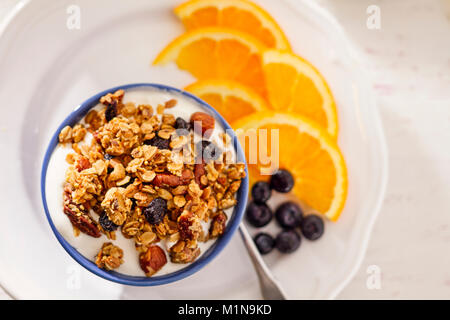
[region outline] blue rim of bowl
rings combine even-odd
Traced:
[[[124,85],[105,90],[93,96],[84,102],[71,113],[62,123],[58,128],[52,137],[45,154],[42,166],[41,177],[41,195],[46,216],[52,230],[58,241],[70,256],[81,265],[91,272],[105,279],[122,284],[136,286],[153,286],[166,284],[183,279],[195,273],[205,266],[219,254],[229,242],[239,226],[243,216],[247,201],[249,184],[247,167],[244,154],[236,136],[229,125],[225,120],[218,112],[205,102],[197,97],[185,91],[172,87],[164,85],[151,83],[137,83],[133,84]],[[85,257],[67,242],[55,227],[48,209],[46,198],[46,176],[49,162],[53,153],[58,143],[58,135],[63,128],[68,125],[73,125],[79,121],[86,115],[88,111],[99,103],[99,99],[106,94],[120,89],[127,90],[135,89],[141,87],[152,88],[158,90],[181,95],[197,103],[214,115],[215,119],[219,121],[222,126],[231,136],[238,160],[245,163],[247,176],[243,180],[237,195],[238,201],[229,220],[224,234],[219,238],[194,262],[179,270],[165,275],[149,277],[130,276],[113,271],[106,271],[97,267],[95,263]]]

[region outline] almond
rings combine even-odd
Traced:
[[[202,135],[207,138],[211,135],[215,125],[215,121],[213,117],[210,115],[206,113],[202,112],[196,112],[191,115],[190,121],[191,125],[195,132]]]
[[[161,247],[154,245],[149,247],[145,253],[141,253],[139,257],[140,266],[147,276],[151,276],[161,269],[167,262],[167,259],[165,253]]]

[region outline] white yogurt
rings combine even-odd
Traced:
[[[65,181],[65,173],[69,165],[65,160],[68,153],[74,152],[70,146],[66,146],[58,145],[55,149],[49,162],[46,179],[46,198],[49,212],[55,226],[60,233],[70,244],[89,260],[94,261],[97,254],[104,242],[111,242],[120,247],[124,252],[124,262],[116,271],[120,273],[135,276],[144,276],[145,274],[140,267],[138,258],[139,254],[135,248],[133,239],[126,239],[118,229],[116,232],[116,240],[110,240],[104,235],[98,238],[95,238],[82,233],[77,237],[74,236],[72,225],[63,211],[63,188]],[[162,104],[171,99],[176,99],[178,102],[176,106],[170,109],[165,110],[165,113],[170,113],[177,117],[181,117],[188,121],[191,114],[198,111],[207,112],[200,104],[179,94],[146,87],[138,87],[125,92],[123,102],[134,102],[136,105],[141,104],[149,104],[156,110],[157,105]],[[216,121],[214,130],[211,136],[211,140],[221,148],[226,149],[219,134],[224,132],[224,128]],[[173,264],[168,256],[168,263],[155,275],[162,275],[174,272],[187,266],[184,264]],[[199,247],[201,251],[201,255],[215,242],[213,240],[205,242],[199,242]],[[159,245],[165,249],[174,244],[164,241],[160,241]],[[209,229],[210,223],[202,223],[206,233]],[[230,208],[224,212],[230,218],[233,208]],[[89,134],[84,140],[87,142],[93,137]],[[93,219],[98,220],[97,214],[91,213]],[[95,108],[102,109],[103,105],[99,104]]]

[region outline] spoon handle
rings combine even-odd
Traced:
[[[258,251],[255,245],[253,240],[244,224],[241,222],[239,229],[241,235],[246,248],[248,252],[257,274],[263,298],[270,300],[286,300],[287,298],[285,293],[278,282],[274,277],[271,272],[266,265]]]

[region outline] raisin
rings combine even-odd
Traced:
[[[149,223],[153,225],[156,225],[162,222],[167,212],[167,201],[161,198],[155,198],[155,199],[151,201],[149,205],[143,209],[143,213]]]
[[[105,113],[105,117],[107,122],[111,121],[111,120],[117,116],[117,103],[114,101],[113,103],[107,106]]]
[[[149,140],[145,140],[144,143],[144,144],[154,146],[158,148],[159,149],[169,149],[169,147],[170,141],[162,138],[160,137],[156,134],[155,137]]]
[[[185,129],[189,131],[191,128],[191,127],[190,123],[186,121],[182,118],[181,117],[177,117],[175,123],[175,128],[178,129]]]
[[[118,226],[109,219],[105,211],[100,215],[99,222],[99,223],[104,230],[109,232],[117,230]]]
[[[201,140],[203,141],[199,141],[196,145],[197,155],[201,158],[206,161],[211,161],[216,160],[221,156],[222,152],[218,146],[211,142],[206,140]]]

